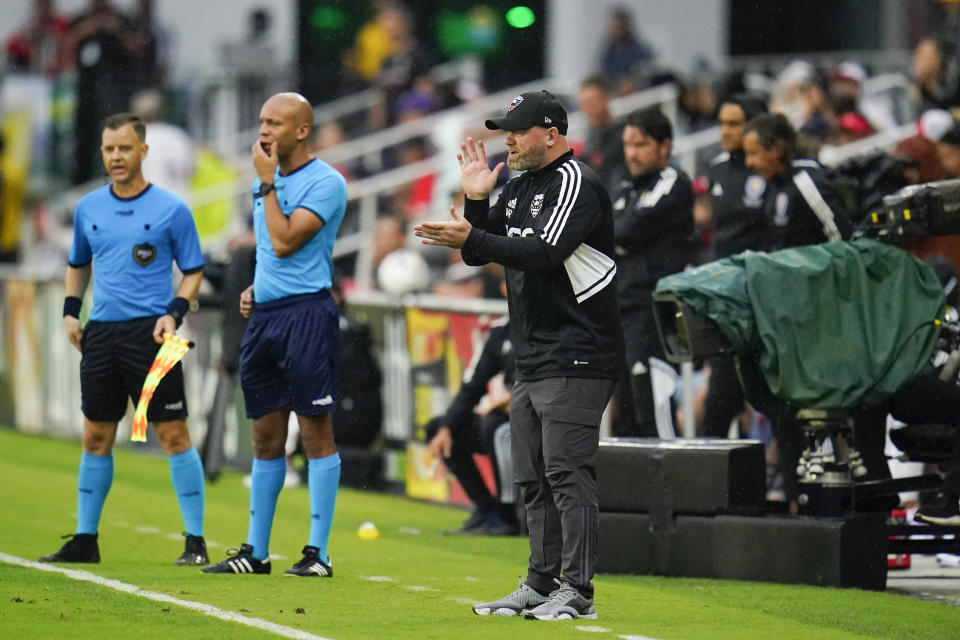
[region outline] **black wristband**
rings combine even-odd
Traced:
[[[184,317],[189,310],[190,306],[190,302],[186,299],[181,297],[175,297],[168,307],[167,314],[174,318],[177,329],[181,326]]]
[[[64,317],[70,316],[78,319],[82,304],[81,298],[74,296],[67,296],[64,301],[63,314]]]

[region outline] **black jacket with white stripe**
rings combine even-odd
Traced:
[[[741,150],[729,152],[724,151],[713,159],[709,171],[714,259],[722,259],[749,249],[758,250],[763,248],[768,234],[767,226],[768,222],[764,209],[764,195],[767,186],[765,180],[745,165],[745,153]]]
[[[696,245],[693,213],[694,195],[690,179],[680,168],[669,165],[664,168],[624,180],[613,205],[620,308],[625,312],[636,309],[648,309],[652,306],[651,295],[659,279],[682,270],[693,258]]]
[[[526,172],[508,181],[493,207],[486,201],[466,200],[465,217],[474,226],[462,250],[463,261],[472,266],[494,261],[506,267],[509,312],[517,365],[516,378],[522,382],[560,376],[599,378],[618,378],[622,366],[623,343],[615,289],[616,266],[613,257],[613,226],[610,201],[603,184],[595,172],[568,152],[542,169]]]
[[[793,162],[789,170],[769,180],[764,205],[769,228],[765,250],[772,251],[793,247],[849,239],[852,233],[853,226],[833,185],[823,172],[819,164],[815,160],[801,159]]]

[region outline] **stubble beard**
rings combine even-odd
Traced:
[[[507,164],[510,169],[517,171],[535,170],[543,167],[545,163],[546,151],[544,147],[532,147],[527,152],[508,159]]]

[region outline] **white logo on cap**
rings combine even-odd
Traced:
[[[522,95],[518,95],[520,96],[515,97],[508,107],[508,111],[511,111],[515,108],[520,105],[524,99]]]
[[[544,117],[544,122],[547,124],[551,124],[552,122],[551,118],[547,116]]]

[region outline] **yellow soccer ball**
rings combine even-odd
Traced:
[[[362,523],[358,528],[357,533],[358,538],[365,540],[374,540],[378,538],[380,534],[375,525],[371,522],[367,521]]]

